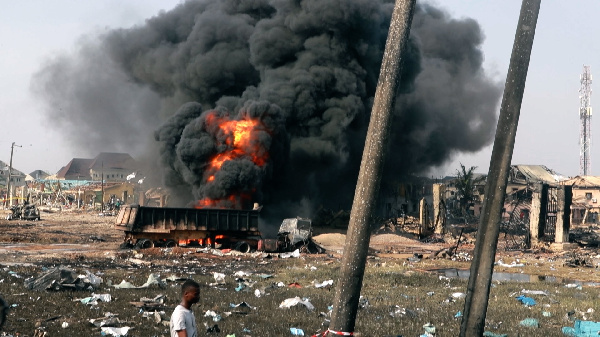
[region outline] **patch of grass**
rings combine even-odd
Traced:
[[[152,264],[139,266],[126,262],[126,254],[115,259],[71,259],[70,267],[82,275],[86,269],[102,277],[105,281],[94,293],[110,293],[113,301],[95,306],[85,305],[76,300],[91,295],[91,291],[73,292],[69,291],[53,292],[28,290],[24,286],[24,278],[37,276],[54,265],[12,266],[0,269],[0,294],[11,304],[16,304],[10,311],[4,332],[32,336],[36,328],[43,328],[51,336],[75,336],[100,335],[100,329],[91,325],[87,320],[101,317],[110,312],[133,328],[127,336],[168,336],[168,326],[143,317],[140,309],[129,303],[140,301],[141,297],[152,298],[160,294],[166,295],[165,311],[167,319],[180,299],[179,290],[180,282],[169,282],[165,289],[154,287],[143,289],[116,289],[108,286],[107,281],[117,284],[125,280],[137,285],[143,284],[151,273],[158,273],[163,279],[172,274],[193,278],[202,285],[200,302],[194,309],[201,337],[205,335],[204,325],[212,326],[218,324],[222,336],[229,334],[257,336],[290,336],[289,327],[302,328],[308,336],[323,329],[322,325],[329,317],[328,307],[333,304],[335,288],[314,288],[313,283],[331,279],[337,282],[340,261],[319,256],[306,256],[296,259],[270,259],[242,257],[213,257],[207,254],[179,252],[165,255],[163,260],[158,260],[159,250],[145,256],[152,259]],[[453,316],[464,308],[464,298],[453,298],[452,293],[466,292],[466,280],[441,278],[437,275],[416,270],[428,266],[429,261],[413,265],[406,265],[401,261],[368,260],[362,291],[364,306],[358,311],[356,329],[363,336],[381,336],[392,335],[417,336],[423,333],[423,325],[430,322],[437,327],[437,336],[457,336],[461,321]],[[494,282],[491,288],[486,330],[517,336],[561,336],[561,327],[574,325],[564,318],[570,310],[577,319],[600,320],[597,304],[600,292],[597,288],[566,288],[564,284],[540,282],[536,283]],[[526,307],[514,298],[523,289],[546,291],[550,296],[531,295],[538,303],[532,307]],[[317,309],[310,311],[303,307],[280,309],[279,304],[286,299],[297,296],[308,299]],[[240,291],[235,290],[239,283],[232,275],[237,271],[255,272],[245,279],[248,285]],[[521,327],[518,322],[528,317],[539,319],[540,328]],[[227,274],[224,285],[211,286],[215,281],[212,272],[221,272]],[[203,317],[207,310],[214,310],[224,318],[216,323],[209,317]],[[250,310],[236,309],[230,305],[246,302],[255,308]],[[257,273],[273,274],[272,278],[262,279]],[[302,288],[286,286],[296,281]],[[263,293],[259,298],[254,295],[257,289]],[[68,328],[62,328],[63,321],[68,323]],[[551,317],[544,316],[543,311],[549,312]],[[285,287],[275,286],[281,281]]]

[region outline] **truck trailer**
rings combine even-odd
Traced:
[[[217,248],[222,249],[229,248],[244,252],[256,251],[275,252],[290,251],[309,243],[312,232],[310,220],[301,218],[285,219],[282,224],[275,238],[265,238],[259,227],[263,227],[259,216],[261,208],[250,210],[199,208],[152,207],[136,205],[121,206],[116,221],[116,228],[125,232],[125,238],[121,248],[134,247],[139,249],[155,247],[196,246]]]

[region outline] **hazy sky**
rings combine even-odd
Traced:
[[[0,115],[3,121],[0,131],[0,160],[8,162],[12,141],[23,147],[15,148],[13,163],[15,168],[28,173],[36,169],[43,169],[54,173],[74,157],[93,158],[97,153],[75,153],[68,147],[69,140],[60,137],[60,130],[49,129],[43,121],[41,104],[34,98],[29,89],[32,75],[51,57],[74,50],[78,39],[85,35],[97,34],[113,28],[127,27],[143,23],[146,18],[175,6],[180,1],[168,0],[89,0],[85,1],[65,0],[40,0],[14,1],[0,0],[3,9],[0,13]],[[600,24],[594,16],[600,12],[600,2],[592,0],[579,0],[576,7],[573,2],[559,1],[543,2],[537,26],[513,158],[513,164],[543,164],[565,175],[572,176],[579,174],[579,77],[584,64],[591,66],[592,74],[600,73],[600,67],[595,61],[600,44],[595,41],[600,32]],[[486,72],[503,83],[507,72],[521,1],[515,0],[445,0],[435,2],[457,18],[470,17],[479,22],[486,37],[483,47]],[[467,166],[478,166],[478,172],[487,173],[491,151],[491,145],[476,154],[457,154],[455,161],[430,173],[436,176],[453,175],[461,162]],[[591,173],[600,176],[600,143],[592,144]],[[599,121],[592,117],[592,135],[600,135]],[[596,100],[592,94],[592,107]]]

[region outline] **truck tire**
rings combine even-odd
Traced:
[[[148,239],[138,239],[136,243],[135,248],[140,249],[145,249],[154,247],[154,242]]]
[[[170,239],[165,242],[165,247],[168,248],[172,248],[177,246],[177,242],[174,240]]]
[[[243,241],[240,241],[236,243],[233,248],[238,251],[244,253],[248,253],[251,251],[251,247],[247,242]]]

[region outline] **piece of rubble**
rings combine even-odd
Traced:
[[[63,266],[59,266],[48,270],[36,278],[32,278],[25,280],[25,287],[32,290],[51,290],[55,291],[64,290],[93,290],[93,285],[81,278],[72,270]]]

